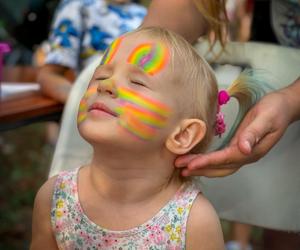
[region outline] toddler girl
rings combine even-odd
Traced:
[[[242,110],[246,110],[255,100],[256,89],[246,87],[242,76],[226,91],[218,92],[215,75],[209,66],[182,37],[160,28],[145,28],[127,34],[115,40],[110,46],[93,76],[79,107],[78,120],[78,128],[81,136],[93,146],[94,152],[90,163],[72,171],[65,171],[47,181],[40,189],[35,200],[33,220],[33,237],[31,249],[40,249],[46,247],[50,249],[209,249],[224,249],[221,227],[214,209],[201,193],[201,189],[194,180],[182,178],[173,165],[177,156],[191,152],[203,152],[208,146],[214,134],[221,135],[225,128],[220,106],[228,101],[231,96],[235,96],[241,103]]]

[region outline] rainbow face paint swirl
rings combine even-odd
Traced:
[[[106,50],[101,61],[100,65],[102,65],[110,63],[114,56],[116,52],[120,45],[123,38],[124,37],[120,37],[116,39],[111,43],[111,44]]]
[[[128,63],[135,65],[142,68],[145,72],[151,75],[153,75],[163,69],[169,60],[170,55],[169,50],[167,47],[160,43],[146,43],[140,45],[135,48],[127,59]]]
[[[142,139],[149,140],[153,139],[155,136],[158,128],[163,128],[166,124],[169,116],[171,112],[169,108],[165,105],[157,101],[153,100],[127,88],[122,87],[118,89],[118,96],[121,101],[121,104],[116,110],[120,117],[120,125],[128,131],[134,135]]]

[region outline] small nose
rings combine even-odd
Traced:
[[[111,96],[112,97],[116,97],[116,85],[114,80],[112,79],[106,79],[101,81],[100,81],[97,88],[98,93],[107,94]]]

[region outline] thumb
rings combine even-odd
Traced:
[[[257,143],[267,134],[268,134],[270,130],[268,126],[267,127],[268,122],[267,122],[262,119],[256,118],[246,127],[240,133],[240,135],[238,141],[238,146],[241,152],[248,155],[252,152],[252,150]]]

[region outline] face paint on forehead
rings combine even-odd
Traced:
[[[162,43],[156,42],[158,43],[146,43],[138,45],[132,52],[129,56],[127,60],[129,63],[137,66],[141,68],[147,73],[151,75],[153,75],[158,72],[162,70],[166,65],[169,61],[170,55],[169,48]]]
[[[110,46],[106,49],[102,59],[100,65],[102,65],[110,63],[119,47],[123,38],[122,36],[120,37],[119,37],[112,42]]]

